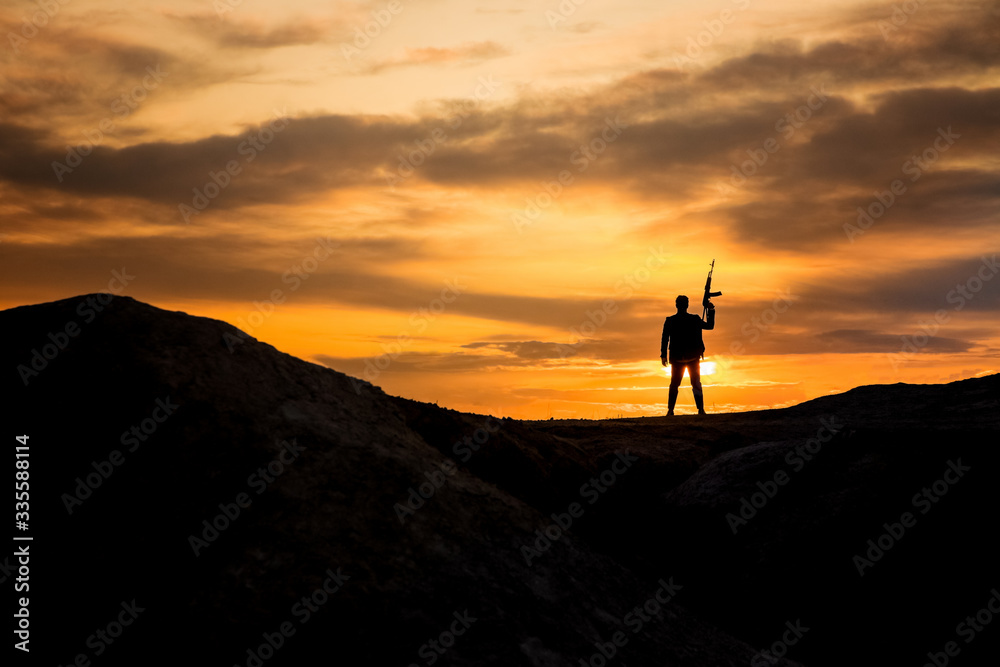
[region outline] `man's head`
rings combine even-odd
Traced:
[[[689,304],[689,298],[685,295],[678,295],[675,300],[675,305],[679,311],[687,311]]]

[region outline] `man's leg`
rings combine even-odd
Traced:
[[[678,395],[680,382],[683,376],[684,364],[671,363],[671,378],[668,393],[668,414],[673,414],[674,409]]]
[[[700,378],[700,364],[697,359],[689,364],[689,374],[695,401],[699,414],[706,414],[704,408],[703,390]]]

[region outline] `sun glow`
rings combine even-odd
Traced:
[[[701,317],[702,287],[715,258],[718,322],[704,333],[706,402],[731,410],[782,406],[868,384],[949,382],[997,369],[1000,285],[991,257],[1000,243],[994,189],[1000,125],[982,111],[1000,106],[992,25],[967,1],[912,14],[890,43],[878,36],[870,3],[761,0],[749,11],[734,10],[723,35],[705,29],[719,12],[694,1],[583,4],[573,16],[499,7],[505,3],[434,2],[378,25],[371,12],[387,2],[243,2],[222,21],[204,20],[205,0],[177,0],[168,12],[149,12],[140,2],[69,3],[25,44],[0,75],[0,309],[57,300],[119,284],[112,271],[135,276],[122,294],[161,308],[223,320],[277,349],[372,383],[389,394],[469,412],[526,419],[661,415],[671,370],[658,371],[662,325],[682,293]],[[4,2],[0,22],[20,36],[23,10]],[[922,150],[941,154],[915,174],[902,160]],[[948,315],[925,341],[920,323],[943,307]],[[864,224],[888,196],[897,202],[873,229]],[[195,215],[177,207],[194,195],[206,205]],[[884,194],[895,178],[907,185],[905,194]],[[270,124],[276,111],[289,120],[279,133]],[[961,50],[941,35],[963,35]],[[680,400],[692,400],[685,378]]]
[[[708,361],[704,361],[700,363],[700,374],[703,376],[716,374],[716,362]],[[671,370],[669,366],[666,366],[662,368],[667,376],[671,375]],[[689,375],[688,371],[685,367],[684,377],[688,377]]]

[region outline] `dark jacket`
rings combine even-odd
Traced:
[[[667,357],[669,347],[669,362],[674,363],[694,361],[700,358],[705,350],[702,335],[702,330],[713,330],[715,325],[715,309],[709,309],[706,322],[699,316],[692,313],[679,313],[666,317],[661,338],[661,357]]]

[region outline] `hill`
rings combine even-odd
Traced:
[[[102,664],[135,662],[159,646],[223,664],[300,664],[327,658],[350,664],[541,665],[770,665],[761,649],[810,665],[914,663],[956,641],[966,665],[993,653],[1000,629],[983,627],[968,644],[955,623],[984,607],[999,580],[993,543],[1000,375],[944,385],[863,387],[786,409],[700,418],[527,422],[461,413],[386,395],[379,388],[280,352],[222,322],[161,310],[126,297],[88,295],[1,312],[9,436],[30,435],[32,649],[62,665],[82,654]]]

